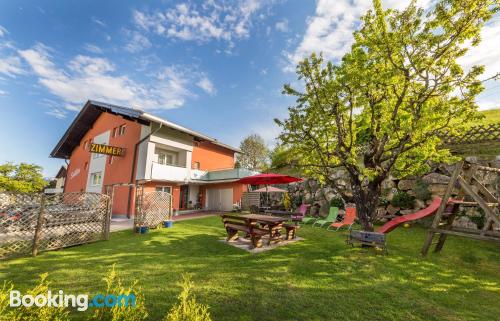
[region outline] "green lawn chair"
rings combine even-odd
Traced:
[[[307,217],[303,217],[301,222],[305,224],[312,223],[318,219],[319,219],[319,217],[305,216]]]
[[[340,208],[334,207],[330,207],[328,216],[324,219],[320,219],[316,220],[313,224],[313,226],[317,226],[322,227],[327,224],[331,224],[336,221],[338,215],[339,209]]]

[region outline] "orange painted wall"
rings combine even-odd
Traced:
[[[112,184],[123,183],[129,183],[132,169],[135,144],[139,141],[140,137],[141,125],[135,122],[127,120],[119,116],[107,113],[103,113],[95,122],[91,129],[87,132],[79,144],[72,153],[68,168],[68,176],[65,186],[65,192],[85,191],[86,187],[89,168],[85,169],[85,163],[90,164],[91,153],[84,149],[85,142],[107,131],[110,131],[110,145],[122,147],[126,149],[124,157],[114,157],[112,164],[108,164],[111,156],[106,156],[106,165],[103,180],[103,186]],[[128,213],[127,207],[128,203],[129,187],[116,187],[113,202],[113,214],[124,214]],[[112,137],[112,129],[121,125],[126,125],[125,134],[121,136]],[[80,173],[72,177],[73,173],[79,169]],[[132,197],[131,209],[135,208],[133,202],[134,198]],[[133,196],[136,191],[132,191]]]
[[[229,169],[234,168],[234,151],[227,149],[209,142],[201,142],[197,144],[199,145],[193,147],[192,158],[192,168],[195,162],[200,162],[200,170],[208,170]]]

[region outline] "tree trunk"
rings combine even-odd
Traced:
[[[370,182],[367,186],[362,186],[362,182],[359,182],[359,180],[351,180],[352,187],[353,191],[353,198],[356,205],[357,217],[361,224],[364,231],[374,231],[373,224],[376,215],[376,211],[378,206],[380,193],[381,189],[380,183],[374,182]]]

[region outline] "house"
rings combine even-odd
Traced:
[[[65,165],[61,166],[53,181],[54,182],[50,184],[54,187],[45,188],[44,192],[46,194],[53,194],[62,193],[64,190],[65,181],[67,173],[67,170],[65,166],[63,166]]]
[[[135,201],[135,184],[142,185],[144,192],[153,191],[163,191],[173,194],[173,209],[183,212],[199,209],[227,211],[231,210],[234,204],[240,202],[242,193],[247,190],[247,186],[236,182],[241,178],[256,174],[248,170],[235,168],[235,156],[240,150],[208,136],[137,109],[128,108],[95,101],[88,101],[84,106],[51,153],[51,157],[65,159],[69,161],[64,192],[77,192],[82,191],[104,193],[109,186],[113,186],[113,216],[134,215]]]

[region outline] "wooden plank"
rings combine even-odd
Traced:
[[[463,178],[459,176],[458,181],[460,185],[466,192],[469,195],[473,198],[484,211],[487,217],[493,220],[496,224],[500,225],[500,220],[492,210],[487,204],[472,188]]]
[[[451,196],[453,189],[464,163],[463,161],[459,161],[456,165],[447,187],[445,194],[442,199],[440,206],[434,218],[431,228],[428,233],[426,241],[425,241],[421,251],[421,254],[425,256],[428,252],[430,246],[432,242],[435,233],[430,230],[435,229],[438,227],[447,204],[448,200]]]
[[[485,197],[487,202],[494,203],[492,204],[487,204],[491,206],[494,204],[497,204],[496,206],[498,206],[498,200],[496,198],[487,188],[474,177],[472,177],[472,182],[475,186],[479,187],[478,188]]]
[[[37,223],[34,235],[32,251],[32,256],[36,256],[37,255],[40,241],[41,234],[45,217],[45,209],[46,197],[47,196],[43,195],[41,197],[39,214],[38,216]]]
[[[437,229],[432,229],[430,230],[434,233],[438,233],[451,235],[464,237],[481,240],[490,241],[500,242],[500,238],[495,236],[486,235],[474,234],[470,233],[470,231],[459,231],[455,230]]]

